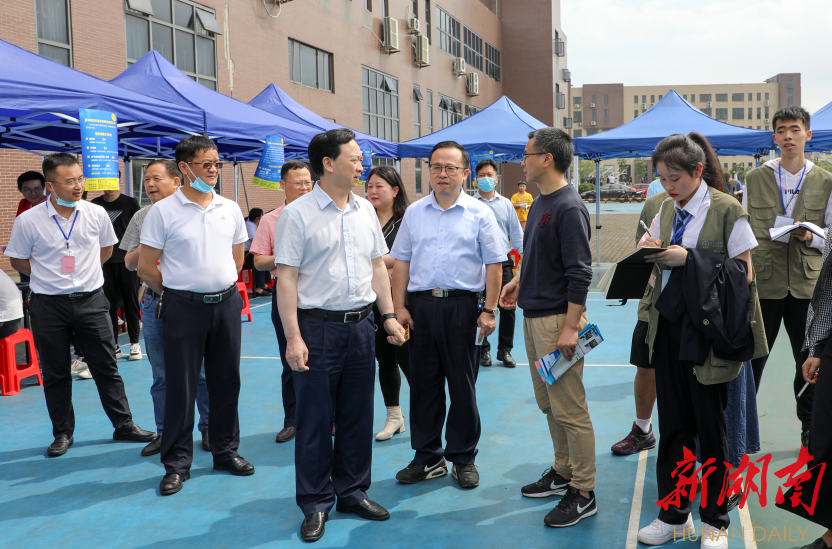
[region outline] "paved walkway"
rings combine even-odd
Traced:
[[[614,263],[627,252],[635,248],[634,235],[640,214],[624,213],[612,215],[602,212],[601,221],[602,228],[600,232],[601,252],[600,259],[602,263]],[[596,218],[594,210],[590,209],[590,216],[592,232],[591,247],[593,262],[598,262],[596,239],[599,233],[596,229]]]

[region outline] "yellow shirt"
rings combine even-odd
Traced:
[[[511,197],[511,201],[517,213],[519,221],[523,222],[527,220],[528,215],[528,211],[533,201],[533,196],[529,193],[525,193],[522,195],[518,192]],[[524,205],[528,207],[524,209]]]

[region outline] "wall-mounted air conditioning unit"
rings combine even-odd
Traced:
[[[590,103],[590,108],[595,108],[596,106],[596,104],[594,103]]]
[[[385,17],[382,21],[382,51],[383,51],[389,54],[395,53],[400,51],[398,45],[398,21],[391,17]]]
[[[574,109],[579,109],[581,108],[581,104],[577,103],[574,103],[573,106]]]
[[[769,106],[769,100],[765,100],[764,102],[764,106]]]
[[[453,66],[453,73],[456,77],[460,77],[466,73],[466,63],[464,58],[459,57],[454,59]]]
[[[479,96],[479,88],[478,75],[475,71],[471,73],[467,74],[466,81],[466,90],[468,96]]]
[[[430,45],[427,36],[421,35],[416,35],[414,42],[414,64],[421,69],[430,65]]]
[[[591,121],[591,125],[594,126],[596,125],[596,121]]]
[[[420,34],[420,20],[414,17],[412,17],[408,20],[407,33],[411,35],[416,35]]]
[[[646,110],[647,106],[646,107],[646,103],[642,103],[642,110]]]
[[[765,121],[765,122],[767,125],[770,121],[770,119],[766,118]]]
[[[712,107],[712,102],[710,101],[707,102],[707,107],[710,107],[708,108]]]

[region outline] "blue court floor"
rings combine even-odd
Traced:
[[[115,442],[91,380],[73,382],[76,419],[75,444],[63,458],[47,458],[44,452],[53,439],[41,387],[30,384],[17,396],[0,397],[0,548],[107,548],[288,548],[304,546],[297,534],[303,516],[295,504],[294,443],[276,444],[273,436],[282,426],[279,380],[281,365],[270,317],[269,299],[252,300],[254,322],[243,322],[242,394],[240,399],[241,455],[256,466],[256,475],[242,478],[211,470],[212,458],[196,446],[191,479],[177,496],[161,497],[157,488],[164,471],[157,456],[141,458],[142,444]],[[634,418],[633,389],[634,367],[627,365],[636,304],[610,308],[598,293],[589,294],[589,319],[598,325],[607,341],[588,356],[585,378],[589,406],[596,433],[598,514],[569,529],[546,529],[542,519],[558,500],[521,498],[520,486],[535,481],[554,460],[545,419],[534,402],[522,334],[522,316],[518,314],[514,356],[520,364],[515,370],[496,365],[479,371],[478,396],[483,428],[477,461],[482,483],[476,490],[461,491],[451,476],[409,486],[398,484],[394,475],[412,459],[409,431],[386,442],[374,442],[373,483],[368,495],[391,511],[390,521],[375,523],[333,512],[319,547],[404,548],[636,548],[635,531],[656,518],[655,448],[642,456],[616,457],[608,449],[628,432]],[[731,511],[732,526],[737,528],[729,547],[778,549],[802,546],[820,535],[821,529],[772,507],[777,484],[771,472],[795,460],[800,439],[792,396],[785,391],[791,375],[785,336],[782,331],[759,398],[764,451],[774,455],[769,474],[769,505],[761,509],[753,497],[742,518],[738,510]],[[149,389],[151,378],[149,361],[119,362],[135,421],[150,430],[154,424]],[[385,417],[381,393],[376,387],[374,433],[382,428]],[[754,525],[764,528],[769,539],[750,542]],[[405,414],[410,416],[407,384],[403,380],[402,399]],[[699,542],[677,541],[672,547],[699,547]]]

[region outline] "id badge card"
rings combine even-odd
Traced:
[[[75,273],[75,256],[71,255],[65,255],[61,257],[62,269],[61,273]]]
[[[662,275],[661,290],[663,291],[669,280],[672,269],[665,269],[662,271]]]
[[[778,228],[782,227],[794,225],[794,219],[789,217],[784,216],[776,216],[774,228]]]

